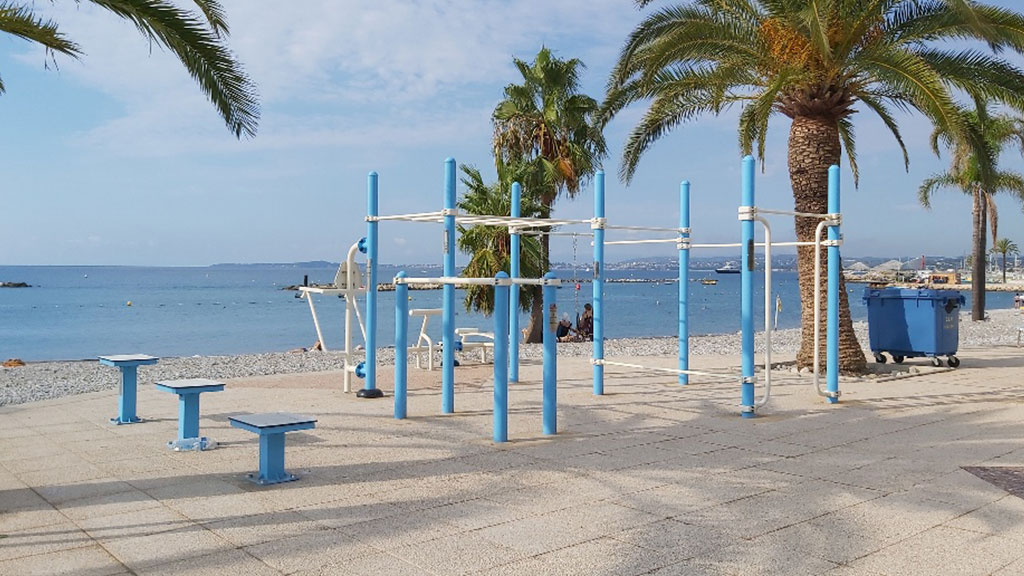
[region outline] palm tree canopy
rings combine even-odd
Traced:
[[[1011,240],[1007,238],[1001,238],[994,242],[992,252],[1000,254],[1004,256],[1020,253],[1019,247]]]
[[[706,113],[717,114],[736,104],[743,106],[739,120],[739,141],[743,154],[754,153],[763,160],[769,120],[777,112],[787,116],[821,118],[836,123],[856,181],[858,174],[851,115],[861,107],[878,115],[902,148],[905,165],[909,160],[893,111],[917,110],[927,116],[935,126],[955,134],[965,134],[964,122],[954,95],[960,93],[1024,110],[1024,73],[1005,60],[974,48],[939,48],[943,41],[981,40],[995,53],[1005,49],[1024,53],[1024,16],[1013,11],[968,0],[698,0],[660,9],[643,21],[628,38],[609,80],[602,115],[604,123],[631,103],[650,99],[650,107],[631,134],[623,152],[621,176],[629,182],[641,157],[651,144],[678,125]]]
[[[970,196],[977,189],[983,196],[990,225],[993,244],[998,236],[998,211],[993,197],[999,193],[1010,193],[1024,206],[1024,175],[1010,171],[1002,171],[997,168],[998,158],[1007,144],[1014,143],[1024,155],[1024,120],[1009,114],[991,114],[986,105],[982,104],[974,110],[963,115],[965,128],[971,136],[968,142],[946,127],[935,127],[930,138],[932,148],[936,155],[940,155],[941,145],[951,149],[952,155],[949,169],[943,173],[934,174],[923,181],[918,192],[919,201],[925,208],[930,208],[932,197],[937,190],[943,188],[955,188]],[[981,167],[988,164],[988,171]]]
[[[494,129],[494,152],[497,164],[531,164],[550,187],[542,196],[544,203],[550,205],[563,189],[573,197],[598,168],[600,161],[606,154],[606,146],[601,130],[594,126],[599,107],[596,100],[579,92],[579,73],[585,67],[579,59],[562,60],[553,56],[547,47],[540,49],[532,64],[515,58],[514,63],[523,80],[523,84],[509,84],[504,91],[504,99],[495,107],[492,117]]]
[[[224,42],[229,33],[223,8],[218,0],[192,0],[199,12],[178,7],[174,2],[166,0],[89,0],[94,4],[105,9],[130,22],[149,40],[167,48],[179,59],[224,120],[230,131],[237,137],[255,135],[259,118],[259,104],[255,86]],[[60,32],[57,23],[37,17],[30,2],[16,2],[0,0],[0,31],[42,45],[50,56],[60,53],[76,58],[82,55],[81,48]],[[5,90],[0,80],[0,94]]]

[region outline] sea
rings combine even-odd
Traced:
[[[246,265],[240,266],[181,267],[69,266],[0,266],[0,281],[29,283],[31,288],[0,288],[0,359],[15,358],[30,361],[91,359],[106,354],[143,353],[161,357],[251,354],[286,351],[315,344],[317,337],[307,302],[285,287],[302,283],[306,275],[311,283],[331,283],[337,268],[324,266]],[[671,270],[608,270],[605,278],[628,282],[608,282],[605,289],[605,335],[610,338],[674,336],[677,330],[677,283]],[[690,286],[690,330],[693,335],[739,332],[740,276],[694,269]],[[773,271],[773,292],[782,300],[777,322],[778,329],[799,327],[799,296],[796,272]],[[315,302],[328,350],[343,348],[344,300],[319,296]],[[564,283],[557,293],[559,312],[568,312],[573,319],[591,299],[592,286],[571,270],[557,271]],[[393,345],[395,292],[378,293],[378,346]],[[493,319],[463,308],[464,291],[457,290],[456,326],[491,330]],[[411,290],[409,308],[441,308],[442,290]],[[853,319],[866,319],[863,284],[847,284]],[[755,279],[755,327],[763,330],[763,276]],[[987,308],[1012,308],[1013,293],[988,292]],[[430,319],[427,332],[436,342],[441,337],[440,317]],[[436,269],[405,268],[410,276],[439,276]],[[383,266],[378,273],[380,282],[390,281],[399,269]],[[421,320],[413,319],[409,328],[411,340],[419,333]],[[701,285],[700,278],[716,278],[717,285]],[[528,313],[521,314],[521,326],[528,325]],[[363,343],[358,332],[353,342]],[[359,303],[365,317],[365,301]]]

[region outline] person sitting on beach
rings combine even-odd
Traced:
[[[563,313],[556,330],[556,337],[558,342],[564,342],[573,341],[572,330],[572,324],[568,313]]]
[[[584,311],[582,316],[577,321],[576,333],[581,340],[589,341],[593,341],[593,309],[590,303],[586,303],[584,306]]]

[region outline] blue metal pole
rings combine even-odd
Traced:
[[[496,285],[494,296],[494,362],[493,366],[494,378],[493,403],[493,442],[498,443],[508,442],[508,386],[509,380],[508,373],[509,351],[509,317],[501,312],[509,307],[510,290],[518,290],[518,286]],[[495,277],[500,281],[505,281],[510,277],[504,271],[500,271]]]
[[[592,361],[604,360],[604,342],[603,333],[604,329],[603,306],[604,260],[604,228],[602,224],[594,228],[594,266],[592,287],[593,309],[593,346]],[[594,217],[603,221],[605,217],[605,175],[604,171],[598,171],[595,176],[594,186],[595,194]],[[603,395],[604,385],[604,372],[602,364],[595,363],[593,367],[593,395]]]
[[[443,359],[442,372],[442,413],[447,414],[454,413],[454,371],[455,323],[454,319],[455,309],[455,286],[446,283],[443,287],[442,346]],[[455,215],[449,212],[443,218],[444,230],[443,253],[443,276],[448,277],[456,276],[455,261]],[[452,158],[446,158],[444,169],[444,207],[446,211],[453,211],[456,206],[456,161]]]
[[[395,347],[394,418],[399,419],[405,419],[407,414],[407,377],[408,355],[408,324],[409,320],[408,309],[408,284],[396,282],[395,299]],[[395,279],[405,279],[407,275],[405,271],[399,271]]]
[[[543,407],[542,411],[543,431],[545,435],[557,434],[557,370],[556,331],[558,323],[558,314],[556,300],[556,289],[555,285],[545,284],[542,290],[543,308],[547,316],[547,321],[543,327]],[[543,277],[547,280],[553,280],[557,277],[553,272],[549,272]]]
[[[684,247],[680,244],[678,258],[679,271],[678,284],[678,296],[679,300],[678,319],[678,353],[680,370],[689,370],[689,347],[688,343],[689,333],[689,312],[688,303],[690,250],[688,245]],[[689,181],[682,181],[680,188],[680,228],[686,229],[690,227],[690,185]],[[679,383],[684,385],[688,384],[688,374],[679,374]],[[682,232],[681,237],[688,240],[692,235],[688,232]]]
[[[137,406],[137,365],[123,365],[118,367],[121,373],[121,392],[119,400],[119,413],[117,423],[134,423],[140,421],[136,414]]]
[[[368,279],[366,301],[366,344],[365,359],[366,371],[364,388],[356,396],[371,398],[382,397],[383,393],[376,388],[377,363],[376,359],[377,305],[378,223],[371,218],[368,222],[367,241],[367,271]],[[375,217],[379,215],[378,208],[378,174],[370,171],[367,182],[368,216]]]
[[[182,440],[186,439],[199,437],[199,394],[187,394],[179,394],[179,429],[178,440]]]
[[[745,418],[755,417],[754,364],[753,283],[754,269],[754,221],[751,219],[741,220],[742,261],[741,266],[741,340],[742,348],[741,415]],[[748,155],[742,161],[742,207],[753,209],[755,197],[754,178],[755,162],[753,157]]]
[[[509,356],[508,377],[511,382],[519,382],[519,322],[520,290],[519,286],[513,286],[510,290],[510,299],[508,315],[509,321],[508,329],[509,337]],[[511,232],[510,237],[510,249],[511,253],[510,274],[511,278],[520,278],[520,267],[521,235],[517,232]],[[511,189],[511,204],[510,217],[517,218],[521,216],[521,199],[522,193],[520,183],[514,182]],[[501,309],[495,308],[496,312]]]
[[[839,288],[840,256],[838,244],[830,244],[827,249],[827,302],[826,353],[826,383],[827,391],[834,394],[827,397],[828,404],[838,403],[839,326]],[[834,165],[828,169],[828,194],[827,207],[830,214],[840,214],[840,170],[838,166]],[[828,225],[827,239],[836,242],[840,239],[840,230],[838,225]]]

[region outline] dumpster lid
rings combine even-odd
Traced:
[[[961,304],[965,303],[965,297],[957,290],[923,289],[891,287],[885,288],[866,288],[863,297],[865,301],[876,298],[893,299],[936,300],[942,301],[951,300],[958,300]]]

